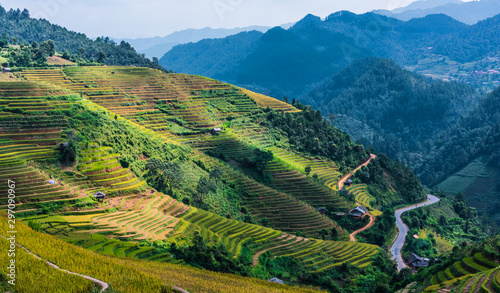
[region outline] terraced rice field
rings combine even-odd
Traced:
[[[3,165],[0,171],[0,181],[5,182],[12,179],[16,184],[16,212],[28,211],[39,208],[40,203],[52,201],[67,201],[83,197],[79,191],[60,182],[53,184],[49,183],[50,177],[37,168],[22,162],[18,162],[17,164]],[[0,208],[5,208],[8,203],[8,188],[7,184],[0,186],[1,197],[0,195]]]
[[[258,257],[261,253],[269,251],[272,255],[279,256],[286,256],[294,258],[298,260],[311,272],[319,272],[340,265],[346,261],[353,265],[361,268],[371,264],[371,257],[377,253],[378,247],[373,245],[348,242],[320,240],[316,239],[311,239],[284,234],[269,243],[259,247],[252,245],[258,251],[254,257],[254,267],[258,262]]]
[[[54,149],[57,144],[63,141],[61,134],[61,130],[68,125],[64,116],[60,115],[60,111],[67,110],[71,104],[67,99],[74,99],[74,96],[69,96],[68,93],[53,86],[24,82],[2,82],[0,85],[0,105],[3,109],[0,113],[0,165],[9,165],[34,159],[39,160],[47,159],[55,157],[57,153]],[[52,96],[51,101],[47,100],[47,96]]]
[[[382,212],[371,207],[371,202],[375,199],[368,193],[366,184],[355,184],[347,188],[348,191],[355,196],[355,200],[364,207],[368,209],[371,214],[376,217],[382,215]]]
[[[457,278],[468,275],[482,273],[498,267],[498,263],[488,259],[489,258],[484,257],[482,253],[478,252],[474,256],[465,258],[461,261],[456,262],[450,267],[445,270],[440,272],[432,278],[431,283],[432,285],[438,284]]]
[[[148,239],[153,241],[158,240],[168,239],[182,245],[197,231],[204,237],[210,245],[224,245],[233,257],[238,257],[244,244],[249,244],[251,248],[261,251],[270,251],[273,256],[290,256],[302,262],[310,271],[320,271],[348,262],[355,266],[364,267],[371,263],[370,257],[378,252],[378,247],[371,245],[346,242],[337,242],[303,238],[285,234],[279,231],[264,227],[228,219],[209,212],[186,206],[163,194],[156,194],[142,199],[131,209],[103,215],[90,217],[96,228],[92,233],[105,232],[111,232],[118,238],[136,241]],[[152,248],[133,249],[134,243],[125,243],[115,240],[97,236],[86,242],[81,246],[107,254],[123,255],[127,257],[135,257],[147,254]],[[149,256],[147,259],[172,262],[171,256]],[[77,217],[72,221],[72,225],[78,225],[84,219]]]
[[[263,108],[265,108],[269,107],[272,109],[287,112],[297,112],[301,111],[297,109],[296,108],[289,104],[270,97],[260,94],[241,88],[240,89],[241,91],[255,100],[258,105]]]
[[[91,144],[88,149],[81,151],[81,156],[78,167],[80,171],[84,174],[96,185],[106,187],[106,192],[121,194],[128,194],[141,191],[145,189],[147,185],[145,181],[138,179],[129,169],[123,168],[119,162],[118,163],[119,154],[113,154],[111,147],[100,147],[94,144]]]
[[[31,70],[21,73],[25,79],[47,83],[47,87],[60,87],[75,93],[84,98],[83,104],[91,110],[107,110],[110,115],[119,115],[118,119],[125,119],[138,126],[138,130],[162,137],[165,142],[175,142],[188,144],[202,150],[218,148],[230,156],[238,157],[251,156],[255,145],[263,149],[271,149],[278,159],[267,167],[277,185],[272,188],[261,184],[215,159],[194,151],[193,155],[200,155],[208,165],[218,165],[224,170],[224,180],[237,183],[248,195],[242,203],[260,224],[266,222],[275,229],[230,220],[180,203],[163,194],[153,194],[143,196],[120,197],[127,192],[135,193],[147,186],[127,169],[121,167],[117,154],[113,154],[111,149],[94,145],[82,151],[79,170],[86,176],[67,178],[70,186],[86,188],[87,193],[98,189],[117,195],[121,198],[120,211],[92,218],[95,229],[85,232],[100,233],[112,233],[117,239],[104,239],[100,236],[82,241],[80,245],[101,253],[130,257],[146,256],[150,251],[146,248],[134,249],[133,241],[169,239],[180,244],[186,243],[194,232],[198,231],[213,244],[224,244],[236,258],[240,253],[243,245],[248,244],[257,250],[268,249],[274,256],[291,256],[300,260],[310,271],[319,271],[348,262],[361,267],[371,264],[370,256],[378,252],[377,247],[360,243],[336,242],[302,238],[280,232],[294,233],[303,232],[309,237],[318,237],[322,229],[337,229],[340,235],[344,235],[344,231],[328,218],[320,214],[313,205],[335,204],[344,209],[345,204],[333,189],[340,174],[333,162],[311,159],[273,147],[272,134],[249,128],[243,123],[218,136],[201,135],[202,130],[222,125],[226,118],[243,116],[258,111],[263,106],[290,112],[299,111],[289,105],[267,97],[254,96],[250,99],[247,94],[236,91],[234,87],[210,79],[179,74],[166,74],[151,69],[123,67],[74,67],[55,70]],[[321,185],[302,174],[307,166],[313,168],[310,176],[317,175]],[[150,259],[172,261],[168,256],[151,256]],[[19,119],[20,115],[10,112],[0,116]],[[49,105],[43,104],[37,113],[51,111]],[[83,222],[73,222],[68,229],[87,225]],[[217,108],[216,112],[205,111],[207,107]],[[292,181],[294,189],[283,183]],[[130,244],[119,240],[131,240]],[[8,105],[15,108],[21,104]],[[66,107],[63,102],[58,107]],[[62,140],[56,139],[54,145]],[[48,229],[56,229],[57,225]],[[35,105],[20,105],[31,107]]]
[[[500,292],[500,286],[498,286],[498,282],[500,271],[499,267],[495,269],[491,269],[474,274],[469,274],[458,278],[454,278],[450,280],[431,286],[426,289],[426,292],[448,292],[467,293],[471,292],[476,293],[493,293]],[[444,276],[439,277],[444,279]]]
[[[334,190],[337,190],[337,183],[341,175],[338,168],[333,161],[325,160],[320,160],[316,159],[308,158],[296,153],[290,151],[275,147],[270,148],[276,158],[286,163],[292,167],[299,170],[300,172],[305,173],[306,166],[311,168],[310,177],[317,175],[318,179],[324,184]]]

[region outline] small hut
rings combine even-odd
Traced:
[[[3,67],[3,72],[6,73],[11,72],[11,68]]]
[[[69,146],[69,142],[62,142],[64,143],[60,143],[57,147],[56,150],[60,150],[61,151],[68,147]]]
[[[345,185],[350,186],[353,184],[353,180],[352,179],[348,179],[345,181]]]
[[[283,285],[284,283],[283,281],[277,278],[273,278],[269,280],[268,281],[268,282],[272,282],[277,283]]]
[[[94,199],[95,197],[98,201],[102,201],[106,196],[107,195],[100,191],[94,194]]]
[[[429,265],[430,259],[426,258],[423,258],[413,253],[412,253],[409,260],[409,265],[415,268],[426,267],[430,266]]]
[[[353,217],[353,218],[360,219],[364,218],[367,212],[368,211],[364,208],[360,206],[355,207],[357,208],[352,209],[349,213],[349,215]]]
[[[212,132],[213,135],[217,135],[222,132],[222,129],[220,128],[213,128],[211,132]]]
[[[325,208],[321,207],[317,208],[317,209],[320,214],[325,215],[327,211]]]

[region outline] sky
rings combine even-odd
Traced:
[[[227,28],[244,27],[253,25],[274,26],[298,21],[309,13],[323,17],[340,10],[347,10],[357,13],[362,13],[377,9],[385,9],[390,10],[408,5],[416,0],[0,0],[0,4],[7,9],[28,9],[32,17],[45,19],[74,31],[85,33],[88,37],[107,36],[118,38],[136,38],[164,36],[173,32],[189,28]]]

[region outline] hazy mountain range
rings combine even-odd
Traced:
[[[240,32],[253,31],[265,32],[272,27],[262,26],[255,25],[255,26],[228,29],[224,28],[213,29],[208,27],[201,29],[189,29],[178,31],[163,37],[144,38],[132,39],[114,39],[119,42],[123,40],[129,43],[140,53],[144,53],[146,57],[150,58],[155,57],[159,58],[175,46],[181,44],[193,42],[197,42],[203,39],[209,39],[224,38],[228,36],[240,33]],[[288,28],[293,24],[283,24],[282,28]]]
[[[485,0],[465,2],[457,0],[426,0],[424,1],[418,1],[413,3],[408,6],[402,8],[391,10],[376,10],[375,13],[396,18],[402,20],[408,20],[414,18],[424,17],[431,14],[445,14],[466,24],[474,24],[480,21],[494,16],[500,13],[500,1],[496,0]]]

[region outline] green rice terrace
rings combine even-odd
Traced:
[[[495,256],[498,255],[500,244],[498,236],[486,240],[479,244],[464,248],[460,251],[455,251],[448,260],[437,268],[427,277],[429,277],[423,284],[425,292],[488,292],[492,293],[496,292],[500,292],[500,264]]]
[[[327,207],[330,212],[345,213],[356,204],[337,192],[337,183],[342,176],[356,167],[342,166],[327,157],[303,153],[292,147],[283,131],[261,125],[269,111],[289,115],[301,114],[300,110],[289,104],[208,78],[179,74],[168,74],[152,69],[129,67],[66,67],[61,69],[26,70],[17,74],[17,82],[0,82],[0,180],[16,182],[16,212],[31,227],[92,251],[112,256],[181,264],[187,263],[165,249],[163,245],[190,246],[200,235],[209,247],[224,247],[233,260],[247,258],[255,269],[262,266],[261,259],[282,258],[297,260],[308,273],[320,273],[345,264],[362,269],[371,265],[374,257],[381,251],[376,245],[348,241],[349,231],[337,224],[335,218],[318,211],[318,207]],[[168,181],[154,176],[151,165],[152,156],[178,165],[180,170],[186,174],[182,186],[176,186],[175,180]],[[366,190],[366,185],[358,184],[349,189],[355,196],[356,201],[369,208],[374,215],[382,214],[369,206],[373,198]],[[239,197],[221,200],[213,199],[213,204],[203,204],[222,193],[235,194]],[[207,191],[200,187],[203,180],[214,185]],[[97,191],[106,194],[104,201],[93,198]],[[8,205],[7,197],[1,196],[0,204],[3,209]],[[457,275],[439,275],[449,280]],[[7,195],[7,187],[0,187],[2,194]],[[218,176],[212,177],[213,170],[220,172]]]

